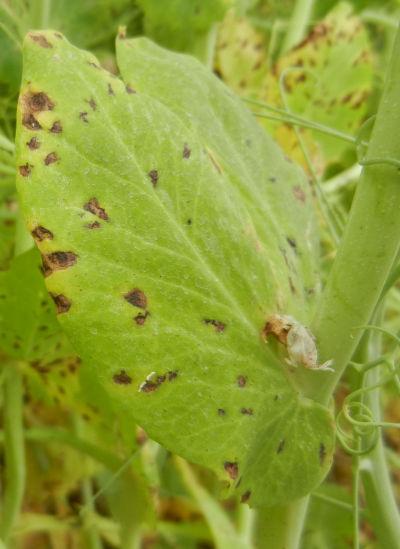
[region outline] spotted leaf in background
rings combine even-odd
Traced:
[[[360,19],[352,14],[352,7],[348,4],[342,2],[327,17],[316,25],[302,42],[278,60],[271,73],[267,75],[262,96],[263,100],[270,104],[282,106],[278,82],[281,80],[286,100],[291,111],[313,121],[319,122],[351,135],[355,134],[364,120],[367,110],[368,99],[372,90],[373,66],[372,52],[367,33]],[[329,163],[339,161],[343,153],[349,148],[349,144],[319,133],[318,138],[318,152],[313,154],[322,169]],[[274,135],[291,157],[303,160],[293,129],[284,124],[275,127]]]

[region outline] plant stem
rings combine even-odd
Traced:
[[[307,30],[312,13],[314,0],[297,0],[295,4],[294,9],[283,44],[281,53],[284,53],[300,42],[303,38]]]
[[[255,532],[254,537],[256,549],[297,549],[300,545],[303,526],[309,501],[309,497],[305,497],[290,504],[284,507],[265,508],[258,511],[254,528]]]
[[[16,363],[10,363],[5,366],[4,395],[3,422],[4,420],[5,442],[6,482],[3,508],[0,526],[0,537],[3,542],[7,546],[13,527],[17,521],[22,503],[25,485],[25,466],[22,399],[23,395],[22,380],[21,374]]]
[[[382,290],[394,264],[399,249],[400,237],[400,176],[399,169],[389,164],[383,163],[364,167],[354,198],[347,226],[311,329],[316,337],[321,362],[330,359],[334,360],[335,373],[300,370],[293,375],[306,395],[322,403],[328,403],[335,387],[357,346],[363,333],[362,327],[368,323],[379,300]],[[367,152],[367,158],[400,158],[400,111],[398,107],[400,94],[400,33],[398,30],[383,92]]]
[[[360,471],[367,507],[370,511],[369,517],[381,547],[400,548],[400,516],[393,491],[389,472],[385,456],[384,447],[382,436],[379,436],[377,444],[372,452],[366,457],[360,460]],[[365,394],[365,403],[371,411],[375,422],[379,422],[381,418],[380,399],[380,391],[376,389]],[[381,353],[380,344],[381,334],[376,332],[371,335],[370,359],[376,358]],[[374,368],[365,374],[365,386],[371,386],[379,384],[380,368]]]

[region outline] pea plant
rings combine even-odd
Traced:
[[[228,0],[44,1],[1,0],[0,5],[0,215],[0,315],[2,492],[0,548],[192,548],[199,547],[267,549],[400,548],[399,483],[399,357],[400,137],[400,35],[397,29],[398,1],[374,2]]]

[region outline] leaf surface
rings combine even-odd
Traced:
[[[51,233],[52,238],[36,238],[45,266],[46,284],[56,304],[59,319],[80,356],[89,365],[94,384],[100,384],[123,416],[142,425],[151,437],[183,457],[213,469],[226,485],[228,494],[234,492],[254,506],[279,504],[304,495],[320,482],[329,468],[333,446],[332,418],[327,410],[303,398],[292,384],[283,349],[261,337],[268,316],[277,313],[291,314],[305,324],[313,311],[319,286],[317,234],[309,188],[302,171],[287,160],[237,98],[198,62],[186,56],[170,53],[145,39],[119,41],[117,55],[124,82],[102,70],[93,56],[70,45],[60,34],[49,31],[27,35],[24,47],[24,72],[18,112],[18,187],[30,232]]]

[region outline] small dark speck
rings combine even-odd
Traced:
[[[284,450],[285,444],[285,439],[282,439],[279,443],[276,453],[278,454],[282,452]]]
[[[187,219],[186,223],[188,224],[186,225],[190,225],[188,226],[192,225],[192,220],[190,217],[189,219]]]
[[[239,472],[238,465],[236,462],[224,462],[224,468],[227,473],[232,480],[236,480]]]
[[[86,101],[89,105],[93,111],[96,111],[97,107],[97,105],[96,101],[92,98],[89,98],[91,99]]]
[[[110,83],[108,83],[108,95],[113,96],[115,95],[115,93]]]
[[[252,408],[241,408],[241,411],[240,409],[241,414],[246,415],[253,415],[253,413],[254,413]]]
[[[127,93],[130,94],[136,94],[136,90],[134,90],[128,83],[125,88]]]
[[[293,238],[287,237],[286,239],[290,246],[295,250],[297,250],[297,244],[295,239]]]
[[[185,142],[182,155],[184,159],[189,159],[191,154],[191,151],[187,144]]]
[[[95,221],[86,225],[86,228],[91,229],[96,229],[101,228],[101,224],[97,221]]]
[[[223,333],[226,327],[225,323],[222,322],[214,319],[204,319],[204,322],[205,324],[213,326],[215,330],[218,333]]]
[[[79,117],[83,122],[88,123],[89,123],[88,117],[87,119],[88,113],[86,112],[80,112],[79,115]]]
[[[277,181],[276,177],[274,177],[272,176],[267,179],[271,182],[275,182]]]
[[[127,385],[132,383],[132,378],[127,374],[125,370],[122,369],[119,373],[113,375],[113,380],[116,384]]]
[[[135,323],[140,326],[142,326],[145,324],[147,317],[151,314],[147,311],[144,313],[140,313],[136,316],[134,318]]]
[[[242,494],[241,499],[241,503],[245,503],[250,499],[251,495],[251,491],[249,490],[248,490]]]
[[[241,375],[240,374],[237,378],[237,385],[241,388],[245,387],[247,382],[247,378],[245,376]]]
[[[167,377],[168,381],[172,381],[178,377],[178,372],[176,371],[168,371],[167,373]]]
[[[218,415],[221,416],[225,416],[226,414],[225,410],[220,408],[217,411]]]
[[[152,183],[153,187],[157,187],[156,186],[158,182],[159,175],[157,170],[154,169],[149,172],[148,171],[148,176],[149,176]]]
[[[320,443],[319,450],[319,460],[321,465],[323,465],[326,455],[326,449],[324,444],[322,443]]]

